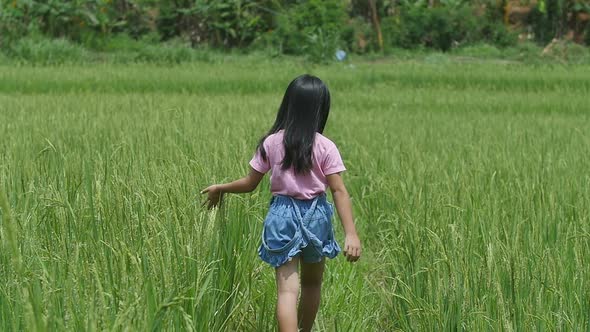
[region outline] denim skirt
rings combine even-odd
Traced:
[[[278,267],[289,261],[294,257],[299,255],[304,262],[309,263],[320,262],[323,257],[333,258],[337,256],[341,249],[335,240],[333,226],[331,221],[334,211],[333,205],[328,202],[325,193],[310,200],[299,200],[288,196],[276,195],[271,200],[269,211],[264,221],[262,235],[262,242],[257,252],[262,260],[274,267]]]

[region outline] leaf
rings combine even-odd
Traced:
[[[42,4],[40,5],[39,5],[35,11],[35,12],[43,14],[47,13],[47,12],[52,8],[46,4]]]
[[[116,22],[111,26],[114,27],[121,27],[126,25],[129,23],[125,20],[121,20]]]
[[[258,16],[248,21],[247,25],[248,27],[252,27],[256,26],[259,22],[260,21],[260,17]]]
[[[93,13],[88,10],[84,9],[86,10],[82,10],[81,13],[82,14],[89,20],[92,25],[97,25],[99,24],[99,20],[97,18]]]

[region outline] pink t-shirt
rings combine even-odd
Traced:
[[[257,171],[261,173],[271,172],[270,180],[271,184],[271,191],[273,195],[283,195],[290,196],[297,199],[308,200],[313,198],[325,192],[328,185],[326,176],[344,171],[346,170],[336,145],[330,140],[317,132],[312,152],[312,168],[309,173],[303,174],[295,174],[293,167],[283,171],[281,163],[284,157],[283,130],[278,132],[267,137],[263,143],[268,159],[264,161],[258,150],[250,162],[250,166]]]

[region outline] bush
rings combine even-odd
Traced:
[[[570,19],[572,15],[575,15],[575,7],[580,6],[580,10],[586,8],[587,4],[584,4],[580,1],[576,1],[574,7],[574,1],[564,0],[542,0],[544,1],[539,1],[529,16],[529,23],[531,26],[537,42],[543,45],[548,44],[554,38],[559,38],[567,32]]]
[[[173,64],[188,62],[195,60],[204,61],[209,61],[208,53],[191,48],[188,44],[184,43],[178,39],[173,39],[166,42],[158,42],[158,35],[153,35],[149,34],[138,40],[123,34],[109,38],[104,44],[101,50],[111,54],[115,62],[143,62]]]
[[[478,23],[475,18],[469,6],[462,6],[456,7],[444,6],[428,9],[421,6],[410,5],[408,6],[401,6],[398,17],[389,17],[384,22],[384,37],[389,45],[394,46],[408,48],[413,48],[419,46],[429,47],[444,51],[449,51],[454,44],[459,44],[470,41],[474,39],[473,32],[477,30]]]
[[[164,1],[159,4],[160,15],[157,21],[158,30],[165,39],[181,36],[189,40],[193,46],[206,43],[218,47],[243,47],[247,46],[263,33],[269,29],[272,22],[272,13],[277,5],[276,1],[268,0],[247,1],[239,0],[218,0],[216,1],[180,1],[168,2]]]
[[[299,1],[277,16],[276,28],[269,37],[273,43],[277,43],[282,52],[289,54],[306,55],[315,61],[320,61],[332,56],[337,47],[342,47],[345,34],[347,31],[346,24],[347,15],[342,1],[338,0],[310,0],[306,1]]]
[[[573,63],[586,64],[590,62],[590,50],[586,47],[572,42],[568,46],[566,53],[566,59],[569,63]]]
[[[453,47],[480,41],[484,41],[502,47],[515,45],[518,38],[516,33],[508,31],[501,22],[495,22],[489,17],[484,16],[480,17],[475,16],[473,8],[469,5],[461,4],[435,7],[431,8],[411,4],[399,7],[398,15],[387,17],[383,20],[383,34],[389,47],[401,47],[405,48],[426,47],[444,51],[448,51]]]
[[[9,60],[5,54],[1,52],[0,53],[0,64],[4,64],[9,62]]]
[[[580,64],[588,63],[590,59],[590,52],[587,47],[582,46],[570,41],[564,40],[556,40],[550,44],[544,49],[543,53],[543,57],[561,62]]]
[[[103,42],[100,46],[99,50],[107,52],[134,51],[139,51],[143,49],[148,46],[154,45],[158,45],[160,43],[148,37],[139,39],[132,38],[131,36],[122,33],[103,39]]]
[[[50,39],[43,37],[31,37],[23,38],[15,42],[5,51],[7,56],[19,62],[48,65],[52,65],[68,63],[83,63],[91,61],[100,61],[120,63],[147,62],[161,64],[175,64],[193,61],[202,61],[209,62],[211,59],[209,50],[194,49],[178,40],[172,40],[162,43],[156,43],[143,40],[137,40],[125,35],[117,35],[105,40],[100,51],[105,53],[91,53],[79,45],[64,39]]]
[[[474,37],[473,40],[480,40],[497,46],[503,48],[516,45],[518,41],[518,35],[516,32],[508,30],[508,29],[502,22],[497,22],[487,21],[486,23],[481,25],[478,30],[478,36]]]
[[[194,60],[195,51],[188,47],[180,45],[166,44],[161,45],[148,45],[139,50],[136,60],[142,62],[150,62],[161,63],[176,64],[184,62],[188,62]]]
[[[473,44],[457,49],[454,53],[458,55],[473,57],[478,58],[498,58],[502,57],[502,51],[496,47],[492,45],[486,44]]]
[[[26,34],[30,23],[26,16],[26,12],[19,6],[9,4],[8,1],[0,1],[0,49],[8,47],[13,41],[17,40]]]
[[[540,44],[546,44],[550,42],[555,35],[554,29],[551,25],[546,13],[541,12],[537,6],[530,13],[528,22],[530,25],[536,41]]]
[[[23,62],[54,65],[54,64],[73,63],[85,62],[89,60],[90,56],[87,50],[80,46],[65,39],[49,39],[42,37],[26,37],[18,40],[10,45],[7,52],[9,56]]]
[[[362,17],[357,17],[350,20],[348,25],[343,31],[342,38],[344,43],[350,51],[359,54],[371,52],[379,50],[379,47],[377,39],[375,35],[373,27],[371,23]]]
[[[518,43],[515,47],[506,49],[508,50],[507,55],[512,58],[529,62],[537,62],[543,50],[543,49],[533,42],[527,41],[526,42]]]

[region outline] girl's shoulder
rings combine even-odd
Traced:
[[[334,146],[336,145],[332,140],[320,133],[316,133],[316,141],[321,144],[326,145],[330,145]]]
[[[273,146],[275,145],[282,144],[283,138],[283,132],[281,129],[281,131],[274,133],[266,137],[263,143],[264,146],[267,147]]]
[[[318,133],[316,134],[315,145],[317,146],[322,150],[330,151],[331,150],[336,149],[337,151],[337,147],[335,143],[327,137],[322,134]]]

